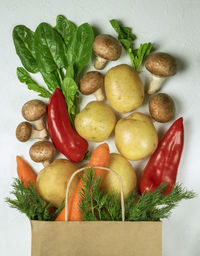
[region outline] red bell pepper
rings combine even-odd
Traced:
[[[79,162],[83,160],[85,155],[88,150],[88,142],[77,133],[72,127],[68,113],[67,107],[64,96],[61,90],[57,88],[51,97],[49,102],[48,109],[48,115],[47,119],[49,134],[56,148],[63,154],[68,158],[74,162]]]
[[[157,149],[151,157],[145,168],[140,180],[139,189],[141,194],[148,191],[153,192],[162,182],[169,183],[165,194],[171,193],[174,183],[175,185],[177,175],[178,167],[180,160],[183,148],[184,140],[184,135],[183,118],[179,118],[179,119],[175,121],[166,133],[160,142]]]

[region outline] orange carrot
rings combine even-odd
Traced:
[[[68,216],[68,220],[73,221],[82,221],[81,216],[79,205],[80,205],[81,196],[80,192],[83,187],[83,180],[81,179],[76,189],[70,199],[69,198],[68,207],[69,211]],[[110,156],[109,147],[107,143],[106,143],[99,145],[94,151],[91,156],[91,158],[88,164],[88,166],[95,166],[108,167],[109,163]],[[55,220],[56,221],[64,221],[65,219],[65,208],[63,208],[63,209],[60,213]],[[102,179],[106,171],[99,169],[95,169],[95,174],[101,176]]]
[[[36,174],[30,166],[24,159],[19,156],[16,157],[17,165],[17,171],[19,179],[24,182],[25,187],[29,187],[29,182],[31,182],[35,184],[36,184],[37,175]]]

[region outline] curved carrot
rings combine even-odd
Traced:
[[[18,156],[16,157],[17,165],[17,171],[19,179],[24,182],[25,187],[29,187],[29,182],[36,184],[37,175],[36,174],[30,166],[22,157]]]
[[[81,194],[81,190],[83,187],[83,180],[81,179],[76,189],[70,199],[69,198],[68,207],[69,211],[68,216],[68,220],[73,221],[82,221],[81,216],[80,209],[79,204],[80,206]],[[110,156],[109,147],[107,143],[104,143],[100,145],[92,152],[91,158],[88,164],[88,166],[97,166],[108,167],[109,163]],[[63,208],[63,209],[60,213],[55,220],[56,221],[64,221],[65,219],[65,208]],[[95,169],[95,173],[97,175],[95,176],[100,175],[102,179],[104,175],[106,171],[104,170],[99,169]]]

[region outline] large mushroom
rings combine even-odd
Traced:
[[[22,122],[17,126],[16,131],[16,136],[19,141],[24,142],[28,141],[30,139],[45,139],[43,138],[47,137],[47,133],[46,129],[40,130],[35,130],[29,122]]]
[[[37,162],[41,162],[43,165],[45,167],[50,164],[53,160],[56,153],[56,150],[53,144],[49,141],[39,141],[35,143],[31,146],[31,147],[29,151],[30,156],[33,161]]]
[[[93,93],[98,101],[103,101],[105,98],[105,96],[102,88],[104,84],[104,77],[100,72],[96,71],[92,71],[88,72],[81,78],[80,83],[80,89],[81,93],[85,95],[89,95]]]
[[[99,70],[104,68],[108,60],[109,61],[114,61],[120,58],[121,54],[122,48],[118,40],[115,38],[109,35],[105,34],[103,34],[96,36],[96,37],[93,44],[93,50],[95,54],[97,57],[95,62],[94,67]]]
[[[149,111],[153,119],[159,122],[163,123],[171,121],[173,119],[175,111],[175,105],[173,99],[168,95],[164,93],[160,93],[155,95],[154,95],[150,98],[149,105]]]
[[[159,90],[163,81],[168,77],[175,75],[177,71],[177,67],[176,60],[170,55],[166,53],[160,52],[150,55],[146,60],[145,65],[145,66],[147,70],[151,73],[152,73],[152,80],[149,86],[148,92],[146,93],[151,94],[152,94]]]
[[[34,124],[37,130],[41,130],[45,129],[44,119],[43,121],[43,119],[47,111],[47,106],[44,102],[34,99],[36,100],[31,100],[25,103],[22,108],[22,114],[24,118],[28,121],[34,122]]]

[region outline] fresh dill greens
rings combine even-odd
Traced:
[[[128,198],[125,201],[125,221],[158,221],[162,219],[167,218],[170,216],[172,209],[174,209],[182,199],[192,199],[197,195],[192,191],[188,191],[183,188],[181,184],[175,184],[175,185],[171,193],[164,195],[167,188],[168,184],[162,183],[157,189],[150,193],[151,192],[144,193],[140,196],[137,192],[133,191],[129,194]],[[83,188],[81,193],[82,197],[80,207],[83,220],[90,221],[104,220],[109,221],[121,221],[121,204],[118,195],[114,194],[103,194],[100,188],[100,175],[96,179],[94,170],[86,170],[86,175],[82,177],[83,181]]]
[[[137,71],[139,71],[145,57],[149,55],[152,48],[152,44],[150,43],[148,43],[140,44],[140,47],[137,49],[133,49],[133,42],[136,38],[136,36],[132,33],[130,28],[128,27],[121,26],[117,20],[116,19],[112,19],[111,21],[110,19],[110,23],[116,32],[117,32],[119,41],[120,41],[123,46],[127,51],[130,57],[133,68]]]
[[[81,194],[82,198],[80,206],[82,216],[83,220],[93,221],[102,220],[120,220],[121,218],[121,206],[120,202],[114,194],[111,195],[102,193],[99,187],[101,178],[99,175],[96,179],[95,177],[95,173],[93,169],[87,169],[86,171],[86,175],[82,177],[84,185]]]
[[[25,187],[23,182],[16,178],[13,183],[12,185],[13,189],[10,193],[15,196],[16,199],[6,198],[6,202],[8,203],[11,208],[15,208],[21,212],[26,214],[29,219],[34,220],[49,221],[53,221],[57,216],[60,212],[64,206],[64,200],[63,202],[57,210],[53,213],[49,210],[53,205],[44,201],[36,190],[35,185],[31,182],[28,188]]]

